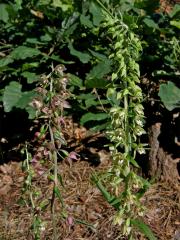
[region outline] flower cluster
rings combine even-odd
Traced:
[[[139,137],[146,132],[143,128],[144,124],[144,116],[142,103],[143,99],[142,90],[138,85],[140,75],[139,66],[137,62],[140,54],[142,50],[140,41],[137,37],[119,17],[107,15],[107,19],[103,26],[107,29],[108,36],[112,39],[110,46],[112,52],[108,58],[111,58],[114,64],[114,71],[111,78],[112,83],[107,92],[107,98],[111,101],[112,106],[109,112],[111,119],[111,125],[107,133],[107,135],[111,141],[110,149],[112,157],[112,166],[110,170],[111,184],[115,191],[117,197],[121,203],[121,210],[118,211],[114,221],[123,227],[123,233],[129,235],[131,232],[131,228],[130,219],[139,213],[142,213],[142,207],[135,193],[143,187],[143,182],[133,171],[131,165],[138,166],[135,160],[136,152],[143,154],[145,151],[144,145],[139,142]],[[120,185],[124,190],[119,194]]]

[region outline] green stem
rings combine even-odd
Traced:
[[[129,119],[128,114],[129,114],[128,110],[129,111],[128,101],[128,97],[126,94],[124,97],[124,101],[125,117],[124,127],[125,131],[125,152],[128,156],[129,155],[131,148],[129,140],[130,140],[129,123]],[[127,89],[127,85],[126,83],[126,87]]]
[[[27,167],[28,175],[31,175],[29,161],[29,156],[28,152],[27,148],[28,150],[27,143],[25,147],[26,157],[26,163]],[[31,203],[33,210],[35,209],[35,205],[33,199],[31,188],[31,182],[30,184],[29,182],[28,187],[30,193],[29,194]]]
[[[58,182],[58,173],[57,158],[57,154],[55,145],[54,136],[51,126],[51,122],[49,120],[49,128],[50,136],[52,147],[52,159],[54,163],[54,189],[57,186]],[[57,240],[57,231],[56,227],[55,212],[55,198],[54,194],[56,193],[53,192],[51,212],[52,212],[53,229],[53,240]]]

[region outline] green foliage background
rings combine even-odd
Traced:
[[[106,89],[109,83],[108,77],[112,71],[112,62],[108,57],[111,51],[106,46],[110,40],[106,38],[106,32],[101,32],[100,28],[103,18],[101,7],[97,1],[76,1],[64,0],[42,1],[44,0],[34,1],[17,0],[9,2],[7,0],[0,4],[0,14],[1,40],[0,48],[1,54],[0,64],[1,88],[1,98],[6,112],[12,111],[13,107],[25,109],[29,114],[29,118],[34,118],[35,114],[32,109],[28,104],[34,96],[33,90],[40,79],[40,75],[47,72],[51,65],[66,64],[67,70],[71,75],[70,88],[75,97],[73,105],[77,109],[81,116],[87,112],[98,113],[97,117],[92,115],[85,115],[81,120],[82,125],[89,120],[92,121],[92,116],[98,121],[105,120],[105,115],[99,114],[98,107],[99,106],[98,95],[93,93],[91,89],[95,88],[99,90],[102,100],[102,104],[108,104],[104,98],[102,89]],[[157,80],[161,78],[173,81],[176,85],[176,81],[179,76],[179,69],[180,49],[178,37],[179,31],[179,25],[180,6],[176,4],[171,14],[157,13],[155,11],[158,7],[158,1],[112,1],[104,0],[103,3],[111,12],[121,12],[124,22],[140,36],[143,46],[143,53],[140,60],[141,66],[141,74],[147,74],[153,80]],[[160,89],[159,95],[166,106],[168,101],[164,95],[164,90],[166,87],[170,98],[176,86],[172,85],[167,85]],[[171,105],[168,109],[171,110],[179,104],[179,96],[175,103],[172,98]]]
[[[33,90],[40,79],[40,75],[47,72],[52,64],[65,64],[71,75],[70,87],[76,99],[72,105],[78,107],[80,115],[86,114],[86,110],[96,112],[99,105],[97,94],[92,93],[93,88],[100,89],[102,99],[102,103],[106,105],[107,101],[103,97],[102,89],[106,89],[109,83],[108,77],[112,71],[111,67],[112,61],[108,59],[110,49],[106,47],[109,40],[106,37],[106,33],[99,30],[103,17],[100,6],[97,1],[62,1],[58,0],[48,1],[29,1],[18,0],[10,2],[6,1],[0,4],[0,14],[1,40],[0,48],[1,54],[0,64],[1,88],[1,98],[6,112],[12,111],[13,107],[25,109],[29,114],[29,118],[34,118],[35,114],[32,109],[28,104],[34,96]],[[180,49],[178,37],[179,31],[179,24],[180,6],[176,4],[171,14],[156,13],[155,11],[158,7],[158,1],[112,1],[104,0],[103,3],[111,12],[121,12],[124,22],[133,29],[140,36],[144,48],[141,60],[141,74],[147,74],[152,79],[157,80],[161,78],[175,82],[179,76],[179,69]],[[166,98],[162,89],[167,88],[170,99],[174,87],[167,85],[160,89],[159,95],[166,106]],[[167,108],[171,110],[179,104],[179,96],[175,103],[172,99],[171,106]],[[97,115],[96,121],[103,120],[106,115]],[[82,124],[86,123],[89,115],[85,115],[81,121]]]

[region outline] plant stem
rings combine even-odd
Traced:
[[[26,143],[25,147],[26,157],[26,162],[28,174],[28,175],[32,174],[30,172],[29,157],[28,150],[27,151],[28,148]],[[35,205],[33,199],[31,188],[31,186],[32,185],[28,184],[29,193],[31,204],[34,211]]]
[[[51,122],[49,120],[49,128],[50,136],[52,147],[52,158],[54,165],[54,189],[57,185],[58,178],[57,161],[57,154],[55,145],[54,136],[51,126]],[[55,210],[55,194],[53,190],[52,204],[50,205],[52,206],[51,209],[52,214],[53,230],[53,239],[56,240],[57,240],[57,231],[56,227]]]

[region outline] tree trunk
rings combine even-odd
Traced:
[[[149,142],[150,146],[149,161],[149,165],[148,167],[149,171],[149,175],[157,180],[161,180],[170,182],[178,186],[180,178],[177,165],[180,160],[180,158],[173,159],[171,154],[167,153],[163,148],[161,144],[159,136],[160,136],[162,128],[162,124],[158,122],[153,125],[149,128]],[[168,139],[165,140],[168,141]]]

